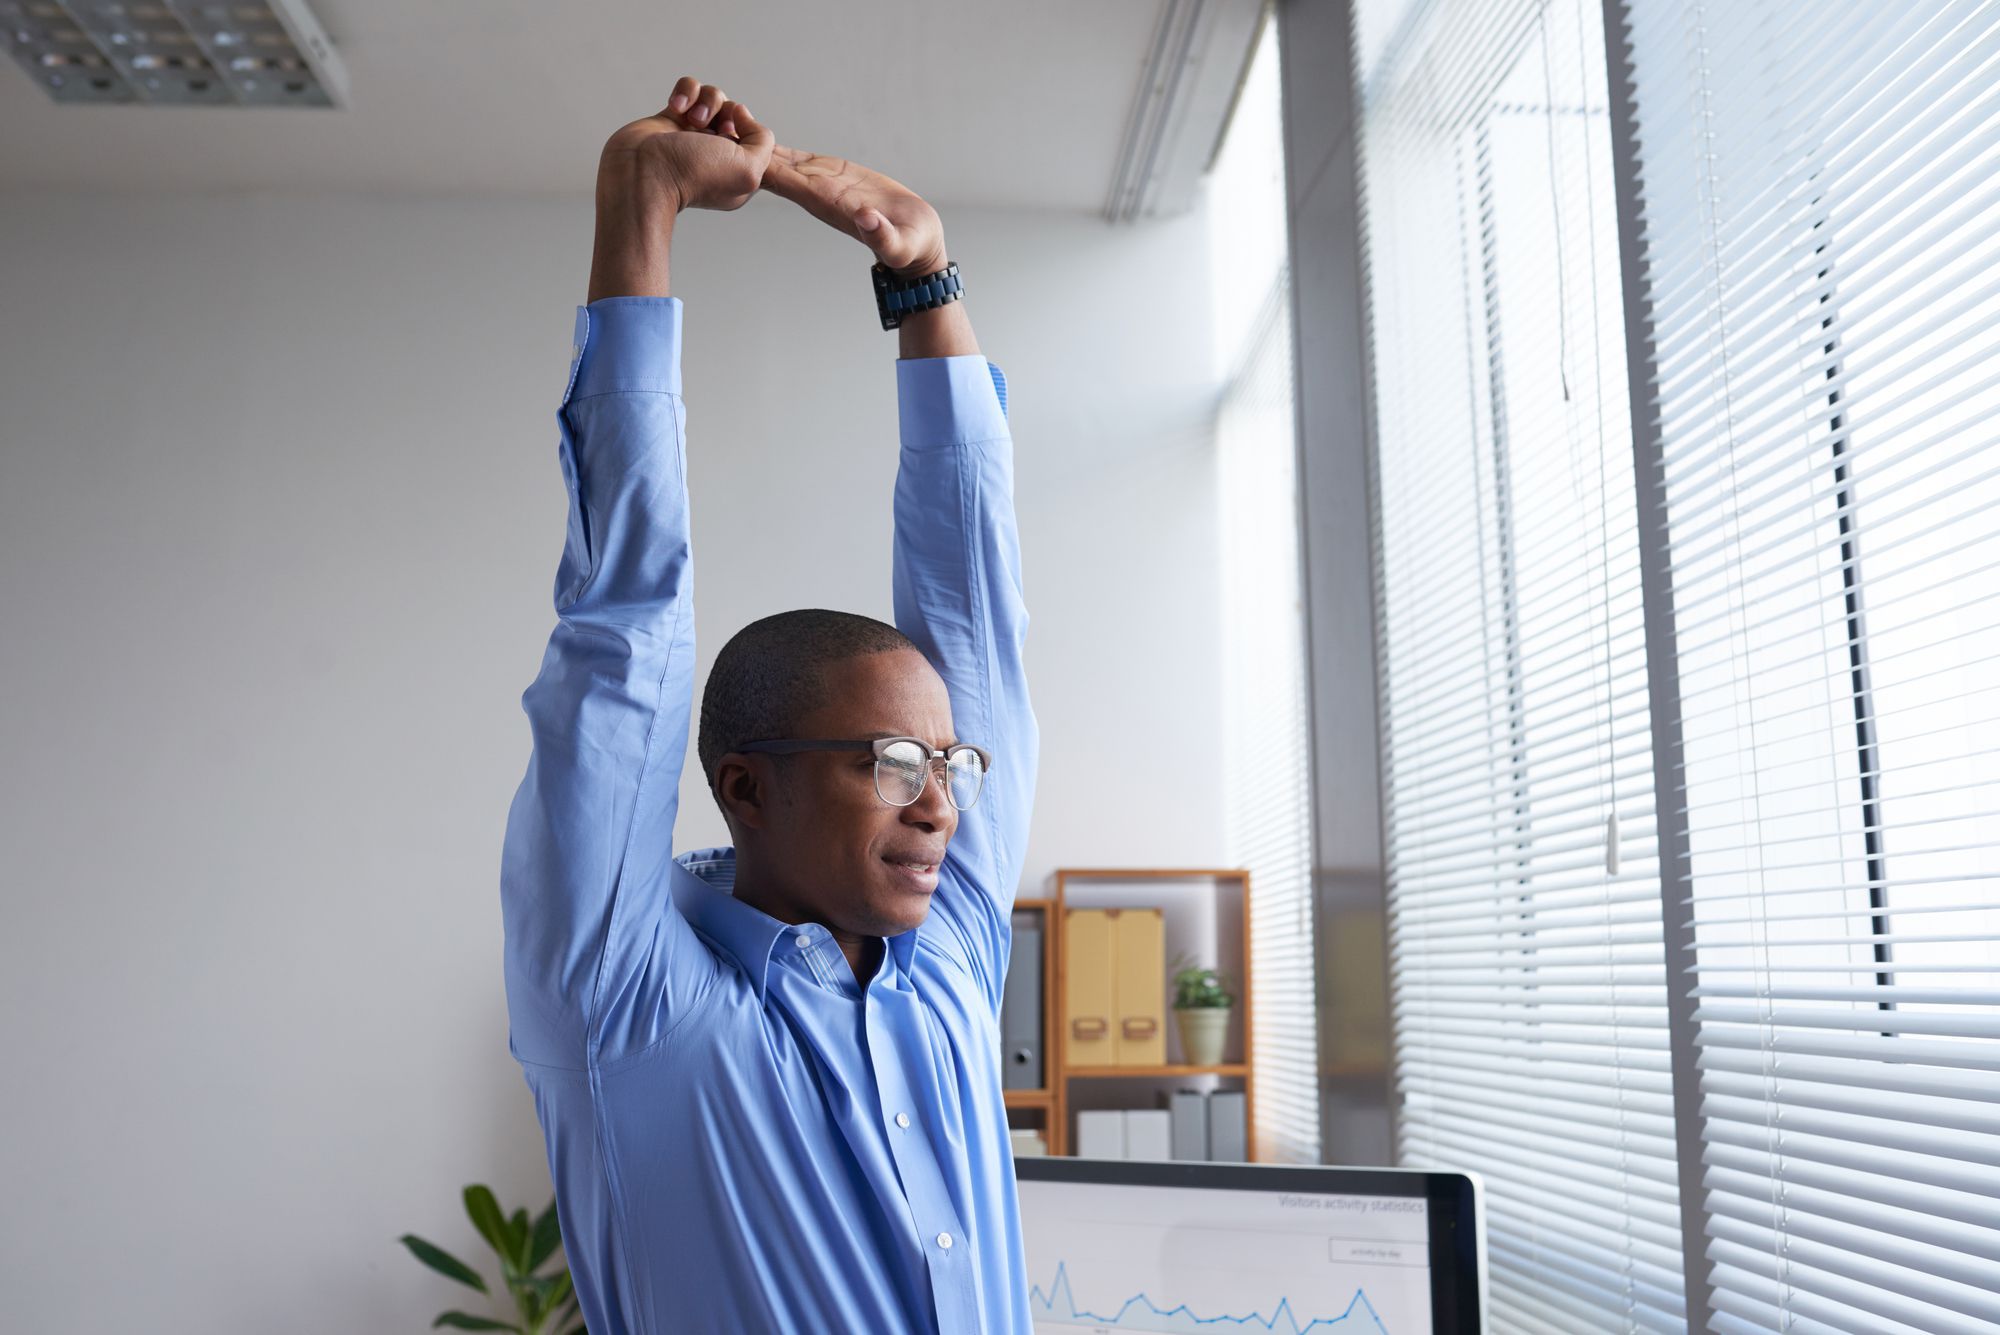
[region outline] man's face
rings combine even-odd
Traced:
[[[873,752],[829,751],[759,758],[773,781],[764,824],[754,835],[761,872],[799,909],[838,929],[864,936],[893,936],[916,927],[925,920],[945,852],[959,815],[933,773],[917,801],[903,808],[889,804],[876,793]],[[916,736],[938,751],[955,742],[948,691],[928,661],[915,650],[897,650],[848,659],[830,668],[827,702],[798,722],[797,738],[858,740],[892,736]]]

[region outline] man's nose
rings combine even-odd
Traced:
[[[947,772],[941,762],[931,766],[923,789],[916,801],[903,809],[905,821],[933,831],[941,829],[948,832],[955,828],[958,812],[949,799]]]

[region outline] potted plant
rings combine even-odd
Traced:
[[[1227,989],[1225,977],[1220,971],[1192,963],[1185,954],[1175,961],[1173,1006],[1186,1062],[1191,1065],[1210,1066],[1221,1064],[1234,997]]]
[[[557,1252],[562,1240],[554,1201],[531,1224],[525,1208],[505,1216],[490,1188],[476,1184],[464,1188],[465,1208],[476,1229],[498,1255],[502,1277],[519,1319],[511,1323],[451,1309],[436,1317],[431,1327],[514,1332],[521,1335],[588,1335],[580,1316],[570,1274],[565,1264],[541,1277],[534,1273]],[[435,1271],[482,1293],[492,1293],[484,1279],[471,1266],[412,1233],[399,1239],[417,1259]]]

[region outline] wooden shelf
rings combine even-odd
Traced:
[[[1256,1131],[1251,968],[1250,877],[1244,869],[1095,867],[1056,869],[1052,896],[1035,904],[1044,913],[1046,962],[1057,983],[1046,1000],[1052,1044],[1046,1051],[1047,1081],[1055,1097],[1049,1108],[1049,1153],[1060,1156],[1072,1153],[1071,1125],[1077,1103],[1096,1104],[1125,1093],[1119,1086],[1071,1087],[1074,1080],[1169,1079],[1211,1076],[1237,1079],[1246,1101],[1246,1153],[1255,1161]],[[1215,914],[1220,937],[1218,966],[1235,977],[1239,993],[1234,1023],[1240,1027],[1240,1060],[1213,1065],[1177,1063],[1138,1066],[1074,1065],[1069,1062],[1068,989],[1062,947],[1067,911],[1084,907],[1129,907],[1146,901],[1135,898],[1136,882],[1186,882],[1214,882],[1217,895],[1229,894],[1235,904],[1226,908],[1220,899],[1203,899],[1207,906],[1195,911]],[[1171,1014],[1172,981],[1169,977],[1164,1016]],[[1096,895],[1087,888],[1091,882],[1101,883]]]
[[[1011,1089],[1003,1091],[1004,1105],[1009,1108],[1051,1108],[1054,1101],[1054,1091],[1046,1089],[1036,1090]]]
[[[1064,1075],[1070,1078],[1146,1077],[1179,1077],[1209,1075],[1246,1077],[1249,1069],[1246,1063],[1228,1063],[1211,1066],[1174,1064],[1151,1066],[1072,1066],[1065,1068]]]

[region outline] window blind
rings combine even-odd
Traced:
[[[1358,129],[1374,440],[1378,660],[1400,1162],[1481,1173],[1488,1188],[1492,1331],[1546,1333],[1684,1330],[1681,1233],[1647,680],[1601,8],[1595,3],[1441,0],[1357,6]]]
[[[1264,23],[1209,184],[1218,361],[1226,375],[1215,431],[1223,606],[1225,825],[1229,861],[1250,871],[1250,949],[1254,959],[1255,1156],[1259,1162],[1319,1163],[1322,1157],[1312,906],[1312,810],[1299,535],[1291,319],[1277,29]]]
[[[1669,908],[1693,944],[1671,967],[1698,1053],[1701,1239],[1690,1239],[1688,1271],[1712,1307],[1697,1320],[1714,1332],[2000,1330],[2000,227],[2000,8],[1990,3],[1649,3],[1611,6],[1629,62],[1631,219],[1652,343],[1638,453],[1665,514],[1662,604],[1670,607],[1675,666],[1662,771],[1686,856],[1668,875]]]

